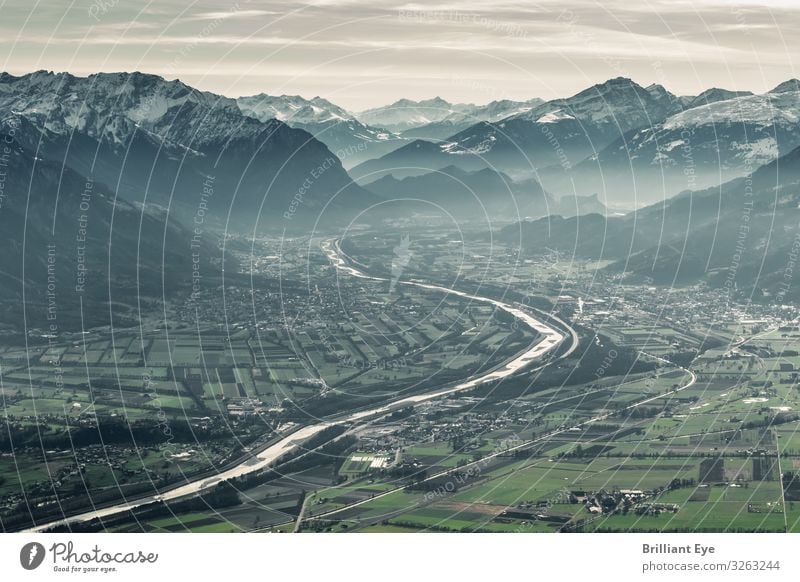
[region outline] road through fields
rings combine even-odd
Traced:
[[[298,428],[246,460],[214,476],[201,478],[159,493],[118,504],[96,509],[40,525],[26,530],[31,532],[44,531],[55,527],[110,517],[151,503],[174,500],[208,491],[223,481],[261,471],[276,464],[286,454],[296,451],[304,442],[331,426],[363,422],[382,417],[397,409],[443,397],[455,393],[472,389],[481,384],[506,378],[527,367],[547,354],[556,350],[567,337],[560,331],[513,305],[489,298],[436,285],[413,281],[397,281],[397,285],[408,285],[454,295],[474,301],[491,304],[515,317],[523,324],[538,333],[539,341],[510,360],[493,369],[459,383],[424,393],[401,398],[390,403],[340,416],[333,420],[325,420]],[[322,242],[322,249],[331,262],[342,272],[352,276],[377,281],[389,281],[382,278],[371,276],[351,266],[339,247],[339,240],[332,239]],[[567,327],[572,339],[568,354],[577,347],[577,335]]]

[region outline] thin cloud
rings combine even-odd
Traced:
[[[206,12],[193,15],[188,17],[188,20],[204,21],[207,20],[211,21],[236,19],[255,18],[266,16],[282,15],[282,12],[258,9],[240,10],[233,9],[228,11]]]
[[[63,70],[97,66],[107,70],[141,70],[157,72],[179,54],[182,71],[196,71],[198,85],[220,92],[258,92],[277,88],[286,93],[345,94],[362,108],[412,92],[418,98],[444,93],[453,101],[473,101],[468,84],[435,79],[449,75],[490,85],[502,84],[504,93],[520,98],[567,95],[613,76],[626,75],[645,85],[655,81],[678,93],[695,94],[711,86],[763,91],[797,74],[791,42],[800,32],[800,2],[772,0],[553,0],[430,0],[319,0],[308,3],[270,0],[227,6],[204,0],[189,4],[166,0],[145,9],[119,2],[103,14],[101,23],[87,23],[85,6],[31,5],[20,0],[7,0],[0,26],[0,58],[19,72],[43,68]],[[347,89],[356,78],[363,88]]]

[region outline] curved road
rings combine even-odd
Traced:
[[[585,427],[591,424],[610,418],[615,412],[610,412],[580,422],[559,428],[512,446],[501,449],[459,467],[457,469],[463,471],[486,463],[490,459],[508,454],[515,451],[527,448],[534,444],[545,441],[555,436]],[[341,507],[329,510],[313,516],[314,519],[327,518],[357,507],[394,494],[405,489],[405,484],[377,494],[372,497],[353,502]],[[677,393],[693,386],[697,380],[696,374],[689,369],[681,366],[676,366],[676,368],[688,374],[689,378],[688,382],[679,388],[675,389],[673,393]],[[618,412],[632,409],[662,398],[664,394],[660,393],[622,408]],[[447,468],[423,478],[422,482],[428,482],[452,474],[454,468]],[[674,365],[664,358],[641,352],[649,357]],[[300,531],[302,512],[297,519],[294,531]],[[277,524],[271,524],[270,528]],[[601,438],[597,436],[594,440]]]
[[[44,531],[54,527],[105,518],[156,502],[173,500],[207,491],[223,481],[266,469],[307,440],[330,426],[374,419],[388,414],[397,409],[473,388],[486,382],[498,380],[512,375],[558,347],[566,339],[562,333],[513,305],[492,299],[459,291],[436,285],[410,281],[397,281],[398,285],[413,286],[459,296],[468,299],[490,304],[512,315],[540,335],[541,340],[524,352],[502,365],[486,373],[449,387],[400,399],[391,403],[346,415],[335,420],[323,421],[303,427],[282,438],[247,460],[210,478],[201,478],[158,494],[90,511],[37,526],[24,531],[33,532]],[[387,283],[388,279],[368,275],[348,265],[336,239],[322,242],[322,249],[337,269],[352,276]],[[570,352],[576,348],[576,337],[573,330],[564,324],[572,336],[573,343],[570,347]]]

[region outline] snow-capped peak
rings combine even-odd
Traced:
[[[664,129],[689,128],[705,125],[717,124],[740,123],[758,124],[763,126],[780,125],[796,125],[800,120],[800,92],[785,91],[776,93],[770,93],[762,95],[745,95],[701,105],[686,110],[670,117],[663,124]]]
[[[574,121],[575,117],[565,112],[561,109],[557,109],[553,111],[545,114],[540,117],[535,121],[538,123],[542,123],[546,124],[551,123],[556,123],[559,121],[569,119]]]
[[[46,71],[38,71],[21,77],[5,75],[0,78],[0,108],[12,109],[38,126],[58,134],[80,131],[93,138],[122,147],[138,130],[188,148],[207,140],[216,140],[233,132],[261,132],[264,128],[253,120],[249,125],[233,99],[197,90],[177,80],[168,81],[158,76],[140,73],[99,73],[84,77]]]
[[[333,121],[345,121],[354,120],[354,116],[349,112],[325,99],[318,96],[309,100],[297,95],[286,95],[274,96],[262,93],[258,95],[237,98],[238,106],[244,114],[263,121],[270,119],[277,119],[292,124],[315,124]]]

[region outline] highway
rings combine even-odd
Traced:
[[[550,431],[537,437],[506,448],[501,449],[482,457],[475,461],[458,466],[458,471],[467,471],[471,468],[483,466],[491,459],[509,454],[515,451],[525,449],[535,444],[546,441],[552,437],[578,429],[585,428],[591,424],[605,420],[613,416],[613,412],[594,417]],[[361,506],[404,490],[407,487],[403,484],[366,499],[353,502],[341,507],[324,512],[313,517],[317,519],[332,517],[355,507]],[[671,392],[673,394],[683,391],[693,386],[698,381],[695,373],[689,369],[674,364],[660,357],[641,352],[647,356],[674,366],[688,375],[688,382]],[[657,394],[629,405],[616,412],[630,410],[662,398],[665,394]],[[448,468],[425,477],[421,482],[429,482],[452,474],[454,469]],[[300,531],[300,525],[299,520],[295,526],[295,531]],[[590,442],[602,437],[597,437]]]

